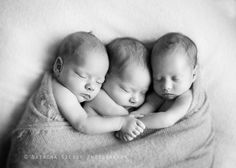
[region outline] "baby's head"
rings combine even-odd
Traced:
[[[166,99],[173,99],[189,90],[192,84],[196,78],[197,66],[197,48],[195,44],[191,39],[184,35],[179,33],[168,33],[157,40],[153,47],[151,58],[151,63],[153,74],[153,87],[156,93],[160,96]]]
[[[109,65],[108,56],[105,47],[100,40],[90,33],[84,32],[76,32],[65,37],[60,46],[59,47],[58,54],[53,66],[53,72],[56,79],[60,83],[70,91],[76,96],[79,102],[82,102],[92,100],[98,93],[105,79],[105,76],[108,70]]]
[[[145,96],[150,84],[150,74],[148,66],[148,52],[145,46],[139,41],[135,39],[129,38],[119,38],[114,40],[108,44],[107,49],[109,57],[110,65],[106,80],[103,86],[104,89],[111,98],[118,104],[128,109],[132,107],[138,107],[144,102]]]

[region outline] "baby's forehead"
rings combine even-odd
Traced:
[[[190,57],[186,51],[184,50],[186,49],[180,48],[174,48],[176,49],[167,50],[164,52],[151,56],[153,57],[152,59],[152,63],[158,64],[162,64],[164,62],[170,63],[181,62],[185,62],[187,66],[188,65],[192,66],[194,61],[192,57]]]
[[[182,74],[187,73],[193,70],[193,67],[190,61],[187,60],[185,56],[180,56],[182,57],[171,57],[163,59],[158,59],[158,60],[153,62],[152,65],[152,69],[154,74],[158,75],[163,74],[167,74],[177,76],[178,74]]]
[[[184,45],[181,43],[173,43],[175,44],[171,44],[162,48],[154,47],[151,57],[154,61],[159,57],[166,57],[170,56],[175,57],[180,57],[184,56],[184,59],[188,61],[188,62],[191,66],[195,67],[197,63],[197,51],[195,47],[190,45],[188,46]]]
[[[105,50],[100,46],[81,46],[76,49],[72,55],[73,58],[79,60],[90,60],[95,59],[99,57],[99,59],[103,59],[108,60],[108,56]]]

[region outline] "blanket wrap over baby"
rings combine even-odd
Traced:
[[[212,164],[214,156],[214,132],[212,126],[208,100],[205,92],[201,89],[199,80],[195,81],[192,87],[193,96],[193,100],[186,116],[180,121],[173,126],[164,129],[154,130],[148,130],[138,139],[127,143],[119,141],[115,138],[113,133],[100,134],[96,135],[86,135],[77,131],[70,126],[67,121],[63,118],[58,109],[52,91],[52,77],[50,73],[46,73],[43,78],[41,85],[29,101],[25,112],[18,126],[12,133],[12,143],[8,161],[8,167],[12,168],[43,167],[65,167],[72,168],[76,167],[83,168],[97,167],[106,168],[114,167],[135,168],[209,168]]]

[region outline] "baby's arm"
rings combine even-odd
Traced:
[[[151,93],[151,94],[147,96],[146,102],[137,110],[131,113],[131,114],[135,115],[137,114],[141,114],[146,115],[153,112],[159,107],[160,107],[160,106],[163,101],[157,94],[153,93]]]
[[[132,132],[135,130],[141,130],[142,131],[145,127],[141,121],[129,116],[106,117],[102,117],[97,115],[89,117],[86,112],[82,107],[75,96],[67,89],[59,84],[55,83],[53,89],[55,98],[60,111],[61,111],[63,115],[68,121],[72,126],[74,128],[77,130],[87,134],[93,134],[111,132],[120,130],[129,131],[130,135],[134,136],[137,132]]]
[[[172,105],[167,111],[163,112],[151,113],[148,115],[147,115],[140,119],[145,125],[148,128],[152,129],[156,129],[168,127],[173,125],[183,117],[187,112],[189,108],[192,101],[192,94],[191,90],[190,90],[178,97]]]
[[[88,106],[92,108],[98,113],[103,116],[116,116],[127,115],[129,114],[127,110],[121,106],[115,103],[104,90],[101,89],[101,90],[98,94],[92,101],[88,102],[85,103],[85,106]]]

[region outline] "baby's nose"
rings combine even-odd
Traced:
[[[172,83],[170,81],[166,81],[163,85],[163,88],[162,88],[164,92],[169,92],[172,88]]]
[[[95,88],[91,83],[87,83],[85,86],[85,89],[89,91],[94,91],[95,89]]]
[[[130,103],[133,104],[137,103],[138,102],[138,98],[134,96],[132,96],[129,100]]]

